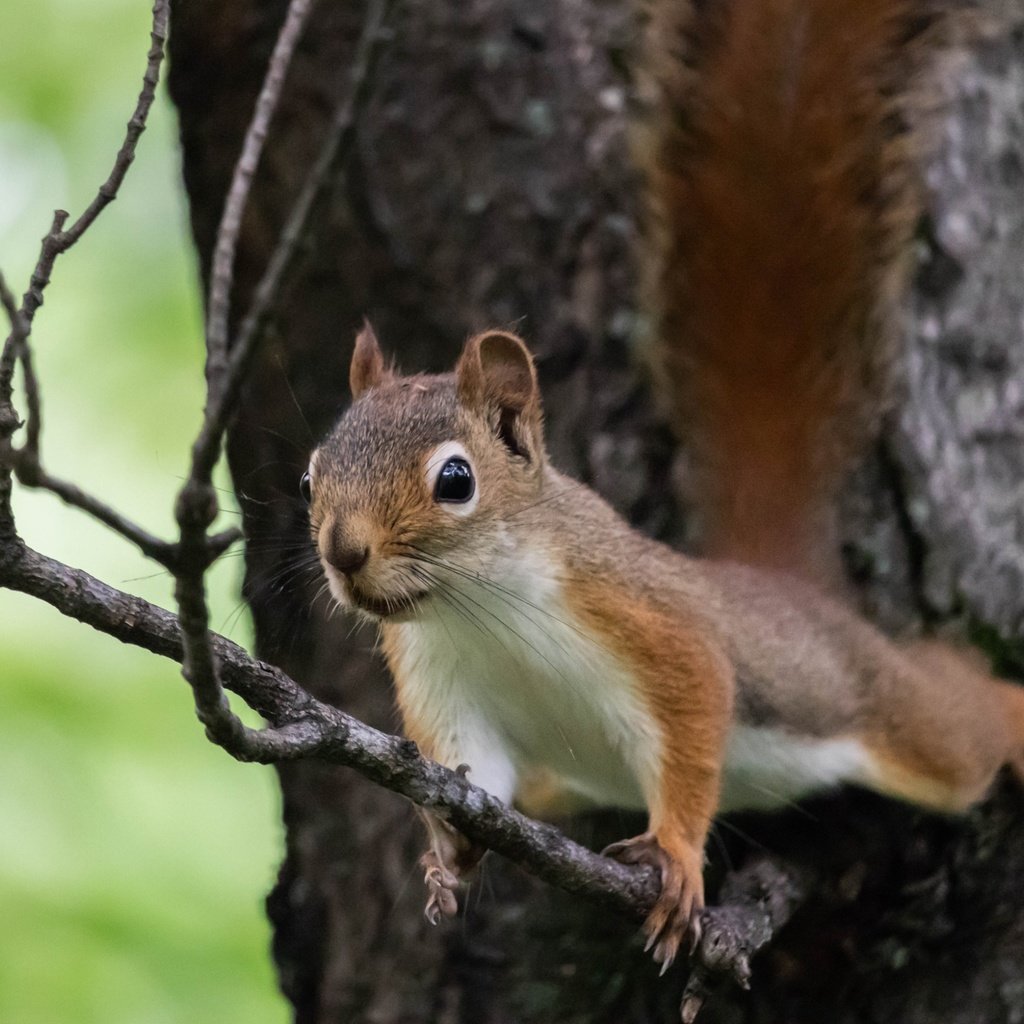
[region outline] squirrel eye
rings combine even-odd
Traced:
[[[312,494],[311,493],[311,475],[307,472],[301,476],[299,483],[299,491],[307,505],[311,503]]]
[[[445,502],[464,503],[471,499],[475,490],[475,483],[471,467],[465,459],[458,457],[453,457],[444,464],[438,476],[435,491],[435,500]]]

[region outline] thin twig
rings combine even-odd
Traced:
[[[59,250],[59,241],[62,227],[68,217],[67,211],[56,210],[49,231],[42,241],[41,252],[19,313],[22,328],[20,332],[12,330],[6,341],[3,356],[4,364],[12,366],[19,358],[23,368],[26,409],[26,439],[21,451],[27,451],[31,460],[38,461],[42,422],[40,391],[29,342],[35,310],[42,304],[42,292],[48,282],[50,272]]]
[[[766,857],[760,857],[727,876],[719,894],[720,906],[707,909],[702,916],[702,936],[681,1003],[682,1024],[692,1024],[706,1001],[725,977],[730,977],[744,989],[750,989],[751,960],[774,936],[804,901],[813,884],[811,869],[790,864],[783,865]]]
[[[250,363],[275,304],[279,291],[308,227],[311,214],[333,171],[350,150],[356,116],[368,86],[377,46],[382,36],[381,30],[392,0],[370,0],[363,29],[356,47],[345,96],[337,107],[324,143],[289,214],[266,269],[254,291],[251,304],[231,345],[228,374],[223,380],[223,390],[210,395],[202,429],[193,448],[193,477],[208,480],[218,458],[222,438]]]
[[[169,0],[154,0],[151,39],[142,86],[112,169],[87,207],[67,230],[63,229],[70,215],[64,210],[55,211],[51,227],[43,239],[40,253],[20,308],[14,315],[8,305],[9,293],[3,302],[12,325],[0,358],[0,433],[7,433],[0,450],[2,480],[7,496],[0,511],[14,533],[9,503],[10,469],[15,469],[22,484],[52,491],[66,502],[80,508],[121,534],[166,566],[170,564],[175,547],[159,539],[74,485],[51,476],[42,466],[40,453],[42,422],[40,389],[29,340],[35,314],[42,303],[57,257],[73,246],[116,196],[131,164],[155,96],[168,28]],[[20,424],[10,404],[14,364],[20,359],[22,365],[26,404],[25,443],[18,449],[9,444],[9,439]]]
[[[51,230],[44,239],[40,257],[32,276],[30,287],[23,300],[22,312],[30,326],[38,307],[42,304],[44,291],[49,282],[55,259],[75,243],[97,218],[102,211],[115,197],[133,160],[138,141],[146,125],[146,120],[156,92],[168,28],[169,0],[154,0],[151,33],[151,45],[147,55],[147,64],[141,89],[133,112],[128,122],[126,134],[111,171],[107,178],[100,186],[93,200],[68,230],[61,230],[69,215],[60,210]]]
[[[222,448],[223,435],[282,282],[307,229],[313,208],[340,156],[348,150],[357,111],[367,83],[382,22],[388,8],[387,0],[371,0],[350,70],[348,88],[333,117],[328,136],[285,223],[267,267],[255,291],[251,305],[232,344],[225,373],[208,371],[206,407],[202,427],[193,446],[190,475],[179,495],[175,511],[180,530],[175,588],[185,652],[183,671],[193,689],[198,714],[212,740],[242,759],[260,758],[272,738],[246,726],[231,710],[219,680],[217,661],[209,642],[209,617],[203,576],[210,563],[206,532],[216,516],[217,502],[210,478]],[[282,47],[280,34],[266,78],[284,79],[294,49],[294,37],[290,47]],[[218,298],[217,323],[227,312],[226,299]],[[268,121],[272,110],[257,108],[253,118]],[[225,241],[237,246],[237,233],[225,232]],[[234,254],[224,253],[223,265],[230,268]],[[244,213],[244,204],[230,215],[240,220]],[[297,31],[287,20],[280,33]],[[250,159],[244,151],[238,162]],[[247,185],[240,199],[247,198]],[[268,91],[266,81],[261,96]]]
[[[14,452],[13,464],[19,482],[26,486],[47,491],[54,494],[67,504],[85,512],[137,546],[143,554],[155,560],[168,569],[172,569],[176,563],[176,549],[174,545],[150,533],[122,515],[110,506],[86,492],[73,483],[51,475],[37,463],[25,457],[28,451]]]
[[[251,186],[294,51],[313,5],[313,0],[291,0],[271,58],[263,84],[255,106],[255,111],[246,133],[241,154],[235,166],[218,229],[211,269],[206,329],[207,359],[207,379],[212,391],[219,392],[219,380],[227,368],[227,357],[230,304],[238,237]]]
[[[13,543],[17,540],[11,500],[12,485],[10,468],[7,463],[11,449],[11,439],[21,422],[12,404],[12,382],[15,357],[28,331],[28,326],[19,310],[2,272],[0,272],[0,301],[6,313],[10,326],[10,335],[0,356],[0,547]],[[4,555],[0,549],[0,559]]]
[[[6,313],[10,325],[9,334],[0,357],[0,408],[12,401],[13,373],[18,351],[23,343],[29,329],[27,322],[18,307],[15,299],[6,282],[4,275],[0,271],[0,300]]]

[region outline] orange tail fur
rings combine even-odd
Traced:
[[[909,244],[921,207],[916,175],[918,86],[940,15],[934,0],[695,0],[690,3],[655,3],[651,13],[652,74],[659,113],[647,151],[660,253],[656,279],[650,282],[660,316],[658,351],[676,424],[697,454],[695,487],[706,554],[797,572],[827,585],[840,576],[833,497],[844,475],[868,444],[884,406],[893,347],[894,307],[907,278]]]
[[[936,712],[946,708],[944,728],[935,730],[931,741],[935,743],[939,761],[951,775],[955,789],[959,788],[961,807],[981,799],[996,772],[1004,765],[1009,765],[1020,783],[1024,785],[1024,687],[992,676],[986,658],[976,649],[954,647],[941,640],[917,640],[904,648],[911,663],[930,680],[928,688],[916,691],[916,699]],[[957,781],[957,764],[961,770],[961,778]],[[959,700],[948,697],[959,693]]]

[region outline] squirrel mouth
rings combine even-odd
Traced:
[[[373,597],[364,594],[352,588],[351,592],[351,600],[358,609],[381,618],[386,618],[412,609],[424,598],[428,596],[428,591],[422,591],[411,594],[403,594],[381,598]]]

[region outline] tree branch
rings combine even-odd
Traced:
[[[2,560],[4,546],[14,542],[17,538],[11,503],[11,473],[7,460],[12,450],[11,439],[21,422],[12,404],[13,371],[16,354],[28,332],[28,325],[18,308],[3,276],[0,271],[0,301],[10,322],[11,332],[0,356],[0,560]]]
[[[140,527],[110,506],[69,481],[52,476],[36,461],[30,458],[29,450],[23,449],[13,453],[12,462],[18,481],[26,486],[48,491],[69,505],[85,512],[137,546],[141,552],[167,568],[172,569],[176,560],[175,546]]]
[[[686,984],[681,1006],[682,1024],[693,1024],[700,1010],[723,976],[731,976],[743,989],[750,989],[751,959],[768,943],[805,900],[813,881],[810,870],[763,857],[754,860],[726,877],[719,893],[719,905],[708,909],[702,916],[702,934],[695,961]]]
[[[281,286],[308,227],[311,214],[332,173],[350,151],[356,114],[365,96],[384,21],[390,8],[391,0],[370,0],[364,24],[349,73],[349,88],[336,109],[324,143],[289,214],[263,274],[254,291],[251,304],[231,344],[228,370],[224,376],[208,384],[210,392],[202,428],[193,447],[193,477],[208,480],[219,455],[224,431],[237,402],[241,386],[275,304]]]
[[[225,684],[274,725],[273,733],[263,732],[257,760],[271,763],[308,757],[355,769],[364,777],[442,816],[470,839],[505,856],[552,885],[638,919],[651,909],[661,887],[653,868],[624,865],[588,850],[550,826],[533,820],[508,807],[461,775],[421,756],[414,742],[384,733],[311,696],[281,670],[251,657],[240,647],[217,634],[210,638]],[[711,988],[714,975],[730,974],[745,988],[749,983],[751,957],[766,944],[800,904],[809,886],[806,876],[767,860],[760,860],[728,879],[721,895],[727,905],[707,909],[703,917],[703,935],[684,1003],[692,1018]],[[0,585],[36,597],[63,613],[121,641],[181,663],[184,651],[177,618],[167,611],[18,543],[15,557],[0,562]]]
[[[22,484],[50,491],[67,503],[86,512],[137,545],[144,553],[170,568],[176,553],[173,545],[159,539],[75,485],[51,476],[42,466],[40,453],[42,417],[40,390],[29,340],[36,311],[41,306],[57,257],[71,248],[95,221],[106,206],[114,200],[132,162],[155,95],[168,28],[169,0],[154,0],[151,39],[142,86],[112,169],[87,207],[67,231],[63,228],[70,215],[64,210],[56,210],[19,310],[14,309],[8,292],[3,303],[12,327],[0,356],[0,470],[4,482],[0,483],[0,515],[8,522],[12,537],[15,530],[9,504],[10,472],[13,468]],[[11,390],[14,365],[19,359],[23,368],[26,407],[25,440],[19,449],[8,441],[20,424],[11,407]]]
[[[0,273],[0,301],[9,320],[11,331],[0,358],[0,416],[5,408],[9,407],[12,399],[13,374],[17,351],[28,332],[28,325],[17,304],[1,270]],[[0,440],[10,439],[20,422],[12,411],[10,420],[0,420]]]
[[[23,299],[22,312],[30,327],[37,310],[43,301],[43,293],[49,282],[53,267],[58,256],[72,247],[97,218],[104,208],[114,200],[133,160],[139,139],[145,129],[147,117],[155,95],[167,36],[169,12],[169,0],[155,0],[150,34],[151,40],[143,82],[135,107],[127,125],[127,130],[111,171],[99,188],[95,197],[69,229],[61,230],[69,215],[63,211],[57,211],[50,232],[44,237],[41,254],[31,278],[30,287]]]
[[[513,811],[457,773],[421,756],[412,741],[380,732],[333,707],[315,699],[279,669],[253,658],[228,639],[211,634],[211,642],[226,685],[275,726],[273,738],[259,748],[259,760],[269,762],[311,757],[356,769],[363,776],[439,813],[470,838],[513,859],[542,878],[566,890],[595,899],[630,915],[642,915],[654,902],[659,886],[653,869],[629,867],[586,850],[554,829]],[[176,616],[140,598],[113,588],[87,573],[36,552],[19,542],[15,555],[0,564],[0,585],[32,596],[112,637],[181,663],[185,654]]]
[[[251,186],[293,54],[313,4],[313,0],[291,0],[274,49],[252,119],[246,132],[241,154],[236,164],[218,229],[210,275],[206,333],[207,351],[207,381],[215,394],[220,392],[220,379],[227,369],[228,339],[230,302],[238,237]]]
[[[327,138],[282,229],[282,233],[231,348],[226,368],[221,370],[222,331],[226,331],[230,286],[238,232],[258,151],[255,141],[264,137],[293,53],[307,5],[305,0],[292,0],[276,44],[236,170],[218,235],[218,274],[211,282],[209,322],[218,334],[206,342],[213,347],[208,360],[207,398],[203,423],[193,446],[190,475],[178,496],[175,511],[180,533],[175,570],[176,590],[185,654],[182,671],[192,687],[198,714],[211,739],[239,758],[260,760],[278,743],[272,730],[251,730],[233,713],[221,687],[216,656],[209,641],[209,618],[203,577],[211,561],[207,533],[217,514],[217,499],[210,479],[222,449],[223,435],[283,280],[309,223],[310,215],[339,158],[348,152],[356,113],[366,85],[387,7],[387,0],[371,0],[349,74],[349,86],[334,115]]]

